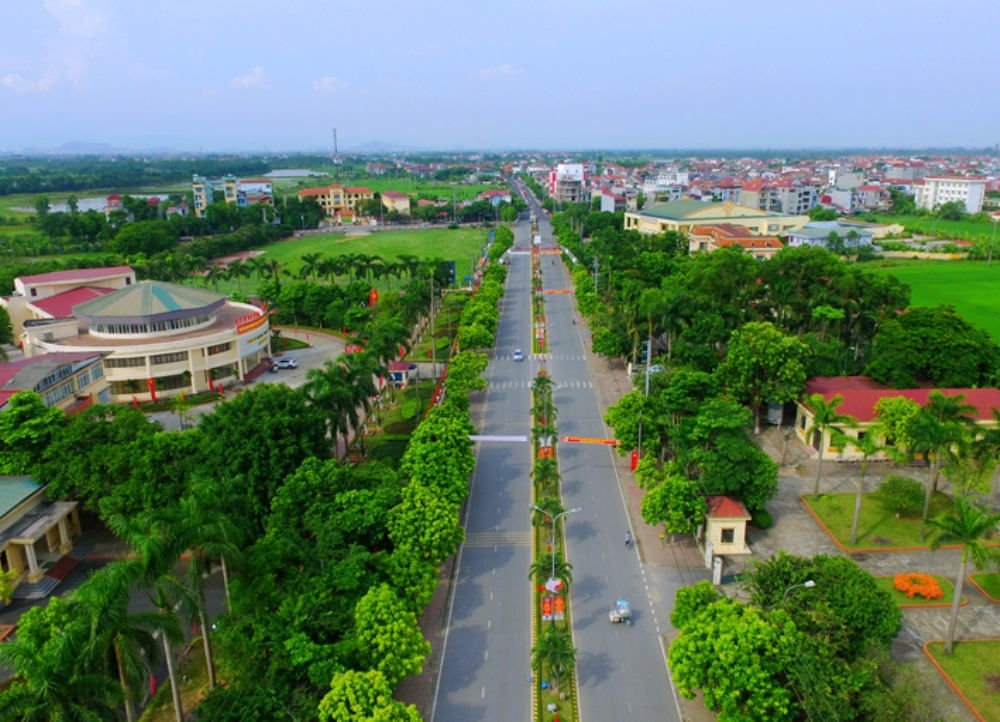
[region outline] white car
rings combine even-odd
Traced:
[[[523,361],[523,354],[521,349],[515,349],[513,356],[513,360],[516,362]]]
[[[298,365],[297,358],[285,357],[276,360],[270,369],[273,371],[280,369],[295,369]]]

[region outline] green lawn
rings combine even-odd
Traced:
[[[929,541],[933,535],[933,530],[928,530],[927,541],[921,543],[919,538],[920,516],[898,518],[891,512],[887,511],[867,493],[863,502],[859,525],[858,540],[855,549],[882,548],[929,547]],[[811,494],[802,496],[805,502],[823,522],[829,530],[845,548],[852,548],[849,543],[854,510],[855,494],[851,493],[824,494],[816,501]],[[953,506],[953,500],[939,491],[931,501],[930,516],[934,517],[949,512]]]
[[[276,260],[286,265],[284,269],[296,277],[302,265],[301,256],[312,253],[320,253],[329,256],[352,254],[378,255],[384,260],[396,260],[400,254],[410,254],[422,259],[456,260],[456,273],[459,284],[471,273],[473,257],[479,253],[487,240],[488,230],[463,228],[456,229],[436,228],[407,231],[378,232],[359,236],[331,235],[315,236],[277,242],[264,247],[263,258]],[[258,284],[255,277],[241,281],[243,293],[252,293]],[[231,293],[237,290],[236,281],[222,281],[219,285],[220,292]],[[383,279],[374,284],[381,289],[388,289],[387,281]],[[399,280],[392,279],[393,288],[398,288]]]
[[[927,645],[927,650],[955,684],[976,708],[982,717],[987,720],[1000,720],[1000,640],[955,642],[952,655],[944,654],[944,642],[937,642]]]
[[[990,236],[993,231],[993,223],[988,221],[984,222],[976,222],[968,220],[952,221],[916,216],[902,216],[878,215],[877,219],[879,223],[889,224],[894,223],[901,225],[906,229],[919,235],[933,235],[940,236],[944,234],[953,239],[975,240],[977,236]]]
[[[942,304],[954,305],[959,313],[969,322],[988,331],[994,338],[1000,342],[1000,259],[988,269],[983,261],[920,261],[894,260],[874,263],[871,267],[894,276],[911,287],[911,306],[934,306]]]
[[[990,573],[983,572],[979,573],[974,573],[970,575],[973,581],[995,602],[1000,603],[1000,573]]]
[[[894,577],[875,577],[878,586],[888,592],[895,602],[901,606],[918,606],[951,604],[954,598],[954,586],[946,577],[934,575],[944,594],[943,598],[932,600],[928,600],[917,594],[911,599],[905,594],[895,589],[893,585]],[[961,603],[965,604],[967,600],[963,595]]]

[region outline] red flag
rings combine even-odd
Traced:
[[[378,302],[379,297],[377,289],[371,288],[369,295],[369,306],[374,307]]]
[[[631,472],[636,470],[639,458],[638,451],[634,449],[631,453],[630,468]]]
[[[214,385],[212,376],[209,374],[208,382],[210,391],[214,390]]]
[[[152,401],[156,402],[157,400],[155,388],[155,382],[153,378],[148,378],[147,381]]]
[[[155,675],[151,674],[150,677],[150,695],[155,696],[157,689],[157,681]]]
[[[134,394],[133,399],[134,408],[137,410],[139,409],[139,402],[137,398]]]

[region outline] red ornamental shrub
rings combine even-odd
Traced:
[[[896,590],[901,592],[911,599],[917,594],[928,600],[942,599],[944,595],[942,588],[936,579],[931,575],[920,573],[905,573],[895,575],[893,585]]]

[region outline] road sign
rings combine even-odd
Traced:
[[[560,441],[568,443],[578,443],[599,444],[616,446],[619,445],[619,441],[612,439],[607,439],[587,437],[579,437],[561,436]]]

